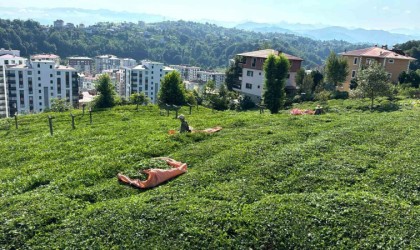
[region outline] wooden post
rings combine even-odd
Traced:
[[[54,118],[49,115],[48,117],[49,121],[49,125],[50,131],[51,136],[53,136],[53,128],[52,119]]]
[[[136,111],[138,111],[139,105],[139,101],[140,97],[138,94],[136,100],[137,106],[136,107]]]
[[[84,102],[82,105],[83,113],[83,117],[85,113],[85,108],[86,104]]]
[[[18,114],[16,112],[14,118],[15,116],[15,126],[17,130],[18,128],[18,116],[17,118]]]
[[[75,115],[71,114],[72,122],[72,127],[73,131],[75,128],[75,122],[74,121]]]
[[[92,110],[93,109],[89,108],[90,122],[91,125],[92,123]]]

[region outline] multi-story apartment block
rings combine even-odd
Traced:
[[[178,71],[180,74],[183,81],[192,81],[197,80],[197,74],[200,69],[201,68],[193,66],[177,65],[170,65],[169,67],[174,69]]]
[[[125,68],[125,91],[121,90],[127,99],[131,94],[143,92],[153,103],[157,103],[158,98],[158,94],[160,87],[161,81],[165,75],[174,70],[174,69],[165,66],[161,63],[143,60],[140,65],[133,68]]]
[[[122,59],[121,60],[121,64],[120,66],[124,68],[131,68],[136,66],[137,64],[136,60],[135,60],[131,58],[124,58]]]
[[[10,115],[17,113],[34,113],[43,111],[51,106],[51,98],[64,98],[74,106],[78,106],[78,75],[75,69],[68,66],[63,66],[58,64],[56,58],[52,57],[37,59],[39,57],[31,57],[31,61],[25,64],[8,67],[6,70],[6,75],[8,87],[8,94],[9,98],[8,105]]]
[[[289,70],[289,74],[287,78],[286,87],[290,89],[295,89],[296,87],[295,77],[297,72],[301,67],[302,59],[298,57],[294,56],[278,51],[271,49],[265,49],[267,50],[262,50],[238,54],[238,56],[242,56],[243,60],[241,64],[242,68],[242,75],[240,78],[240,85],[234,86],[233,89],[250,97],[254,102],[260,102],[262,97],[263,92],[264,80],[264,74],[263,65],[268,56],[273,54],[278,55],[283,54],[289,61],[291,66]]]
[[[123,69],[120,69],[116,70],[104,70],[103,73],[109,75],[111,82],[114,87],[117,94],[121,96],[124,96],[125,80],[125,73]]]
[[[74,68],[75,69],[80,73],[83,73],[87,75],[89,74],[93,74],[94,70],[94,61],[92,58],[86,57],[69,57],[68,60],[68,64],[69,66]]]
[[[216,85],[216,88],[220,88],[220,87],[225,81],[225,73],[217,72],[199,71],[197,73],[197,80],[201,82],[203,82],[214,81]]]
[[[408,72],[410,63],[412,61],[416,59],[392,50],[388,50],[386,46],[378,47],[373,47],[357,50],[345,52],[341,54],[347,61],[349,68],[349,73],[341,89],[348,92],[351,81],[357,77],[357,71],[363,67],[375,61],[384,67],[384,69],[388,72],[390,80],[395,83],[398,82],[398,78],[400,74],[404,71]]]
[[[19,50],[17,53],[9,54],[4,54],[0,56],[0,118],[9,117],[9,111],[8,104],[9,100],[8,95],[8,87],[6,75],[6,68],[11,66],[14,65],[25,64],[27,59],[14,55],[16,54],[20,54]]]
[[[18,50],[7,50],[3,48],[1,48],[0,51],[0,56],[3,55],[11,55],[19,57],[20,55],[20,51]]]
[[[100,74],[101,73],[105,70],[109,70],[120,69],[121,65],[121,59],[120,59],[113,55],[101,55],[95,57],[95,65],[96,73]]]

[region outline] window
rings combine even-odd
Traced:
[[[50,74],[50,77],[53,77],[53,74]]]
[[[370,65],[372,63],[372,59],[371,58],[367,58],[369,59],[366,59],[366,64]]]
[[[388,79],[391,79],[392,77],[392,73],[388,73],[387,76],[388,74]]]
[[[50,65],[50,69],[52,69],[52,65]]]
[[[28,71],[28,75],[32,75],[32,71]]]
[[[353,70],[351,76],[351,78],[355,78],[356,74],[356,72],[357,71]]]
[[[390,59],[387,61],[391,64],[395,63],[394,62],[394,59]]]
[[[247,76],[253,77],[253,71],[249,71],[248,69],[247,74]]]
[[[38,62],[37,67],[40,68],[40,64]]]
[[[354,59],[354,65],[357,65],[358,59],[356,56]]]
[[[259,76],[260,75],[263,73],[259,72]]]
[[[256,63],[257,59],[256,58],[252,58],[252,62],[251,66],[254,67],[256,67]]]
[[[39,90],[39,93],[41,93],[41,90]]]
[[[57,75],[61,75],[61,72],[59,71],[58,70]]]
[[[40,70],[39,72],[38,70],[38,74],[41,74]]]
[[[41,79],[41,77],[38,77],[39,82]]]
[[[258,85],[257,88],[260,89],[260,85]]]
[[[248,89],[252,89],[252,84],[248,83],[247,82],[245,87]]]

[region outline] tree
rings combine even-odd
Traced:
[[[360,90],[363,95],[369,97],[371,100],[371,108],[372,110],[375,97],[380,96],[386,95],[390,93],[391,86],[389,80],[388,74],[382,66],[375,62],[366,68],[361,70],[358,72],[357,81],[358,85],[357,89]]]
[[[308,74],[310,75],[305,75],[304,77],[301,85],[300,88],[301,93],[305,93],[305,99],[308,100],[312,99],[314,81],[312,75]]]
[[[159,91],[159,102],[168,104],[173,105],[181,105],[185,104],[186,97],[185,96],[185,89],[179,72],[175,71],[173,71],[166,75],[165,76],[163,80],[162,79],[161,87]]]
[[[99,108],[104,108],[113,107],[115,104],[115,93],[113,85],[111,84],[111,80],[109,76],[110,75],[105,74],[100,76],[96,83],[95,87],[96,89],[99,93],[97,97],[95,98],[94,103],[94,107]]]
[[[313,79],[314,84],[313,85],[313,92],[314,92],[322,87],[322,83],[324,78],[324,76],[320,71],[316,70],[315,70],[311,72],[311,75]]]
[[[71,109],[72,108],[70,104],[71,103],[66,102],[66,100],[65,99],[57,98],[52,98],[51,101],[51,111],[58,112],[63,112]]]
[[[297,72],[296,74],[295,81],[297,86],[301,87],[303,82],[304,77],[306,76],[306,73],[304,69],[300,68]]]
[[[240,85],[240,81],[239,78],[242,72],[242,68],[239,65],[243,57],[237,56],[234,59],[234,63],[229,66],[225,73],[226,77],[225,78],[225,82],[227,87],[229,91],[232,91],[234,86]]]
[[[288,72],[290,67],[290,63],[288,59],[283,55],[276,56],[271,54],[266,60],[264,64],[264,70],[265,78],[264,87],[263,100],[266,106],[272,114],[278,113],[279,109],[284,105],[285,99],[285,83]]]
[[[333,52],[331,52],[326,61],[325,70],[326,77],[326,81],[335,85],[335,86],[339,86],[345,81],[348,74],[349,68],[349,67],[345,58],[339,57]]]
[[[411,70],[408,74],[404,71],[398,77],[400,84],[408,84],[412,87],[417,88],[419,88],[420,82],[420,73],[419,75],[420,70],[414,71],[415,70]]]

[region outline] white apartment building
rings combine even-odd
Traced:
[[[217,72],[199,71],[197,73],[197,80],[203,82],[214,81],[216,85],[216,88],[220,88],[220,87],[225,81],[225,73]]]
[[[105,70],[107,70],[120,69],[121,65],[121,59],[113,55],[101,55],[95,57],[95,65],[96,73],[100,74],[101,73]]]
[[[192,81],[197,80],[197,74],[200,69],[199,67],[182,65],[170,65],[169,67],[178,71],[181,75],[182,80],[185,81]]]
[[[104,70],[103,73],[109,75],[112,84],[117,94],[121,96],[124,96],[125,80],[125,74],[124,69],[119,69],[117,70]]]
[[[31,61],[25,64],[8,67],[6,70],[6,76],[8,84],[9,107],[9,114],[20,113],[32,113],[41,112],[48,108],[51,108],[51,98],[64,98],[74,106],[78,107],[78,75],[76,70],[68,66],[63,66],[58,64],[59,58],[49,57],[38,59],[34,56]]]
[[[15,56],[20,57],[20,51],[18,50],[7,50],[3,48],[1,48],[0,51],[0,56],[3,55],[11,55]]]
[[[129,98],[130,94],[143,92],[147,97],[149,97],[152,103],[157,103],[158,98],[158,94],[160,87],[161,81],[165,75],[174,70],[173,68],[165,67],[162,63],[143,60],[140,65],[133,68],[125,68],[125,91],[120,92],[125,92],[123,97]]]
[[[121,63],[120,67],[129,68],[135,67],[137,64],[136,60],[135,60],[131,58],[123,58],[122,60],[121,58]]]
[[[93,74],[94,70],[94,61],[92,58],[86,57],[69,57],[68,60],[68,64],[69,66],[74,68],[75,69],[80,73],[84,73],[85,75],[92,74]]]
[[[15,52],[12,54],[4,54],[0,56],[0,118],[10,117],[9,116],[9,111],[8,104],[9,100],[8,95],[8,87],[6,75],[6,68],[11,66],[14,65],[25,64],[27,60],[27,59],[17,56],[16,57],[16,53],[18,56],[20,53],[19,51]]]

